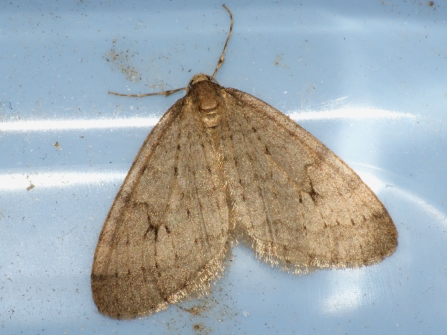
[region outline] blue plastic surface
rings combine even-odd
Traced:
[[[238,245],[223,277],[214,285],[209,296],[179,304],[183,307],[201,307],[201,314],[196,316],[176,307],[135,321],[116,321],[100,315],[91,299],[90,274],[95,247],[105,216],[141,144],[157,120],[181,95],[135,99],[107,95],[108,90],[129,93],[150,92],[185,86],[196,72],[212,74],[228,31],[229,18],[220,1],[83,1],[5,1],[0,4],[1,68],[0,123],[0,334],[323,334],[442,334],[447,328],[447,241],[446,230],[447,172],[447,68],[447,3],[419,1],[225,1],[235,18],[234,32],[227,51],[226,60],[216,77],[220,84],[253,94],[292,117],[348,163],[371,186],[388,209],[399,231],[399,245],[396,253],[379,264],[359,269],[327,270],[299,276],[286,273],[257,260],[250,249]]]

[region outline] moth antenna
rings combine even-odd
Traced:
[[[234,22],[232,14],[228,7],[224,4],[223,5],[223,6],[229,14],[231,20],[230,25],[229,31],[223,50],[217,64],[213,74],[212,77],[212,79],[214,79],[220,67],[223,63],[225,59],[225,54],[228,43],[232,34],[232,31]]]
[[[125,94],[109,91],[108,94],[119,96],[140,98],[159,95],[168,96],[177,92],[188,89],[186,87],[170,90],[157,92],[153,93],[133,94]],[[219,69],[223,63],[225,59],[225,54],[227,46],[231,36],[234,22],[232,14],[228,7],[224,3],[223,6],[229,14],[231,20],[229,32],[222,52],[215,69],[213,74],[210,78],[214,79]]]
[[[168,96],[182,90],[186,90],[186,87],[182,87],[184,88],[180,88],[171,90],[157,92],[153,93],[135,94],[123,94],[115,92],[109,91],[108,94],[119,96],[131,97],[135,97],[138,98],[152,96],[161,95]]]

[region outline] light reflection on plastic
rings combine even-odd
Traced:
[[[405,113],[364,107],[352,106],[354,107],[345,107],[332,110],[333,109],[318,111],[311,111],[307,112],[291,111],[287,114],[291,118],[296,121],[311,120],[315,121],[322,120],[327,120],[346,119],[353,120],[376,119],[403,119],[416,120],[417,116],[409,113]]]
[[[25,120],[4,122],[0,123],[0,131],[11,132],[44,131],[58,130],[91,129],[107,129],[124,128],[145,127],[149,128],[154,126],[160,119],[152,117],[143,118],[138,117],[132,118],[108,119],[99,119],[45,120]],[[367,107],[358,107],[354,106],[327,110],[302,112],[293,110],[286,112],[294,121],[311,120],[325,120],[348,119],[354,120],[371,119],[405,119],[416,120],[417,116],[412,114],[371,108]]]
[[[0,175],[0,191],[26,191],[32,184],[34,188],[29,190],[29,192],[44,188],[64,187],[113,183],[117,183],[121,184],[125,177],[127,172],[107,171],[102,172],[68,172],[46,173],[18,173],[4,174]]]
[[[28,172],[20,173],[0,174],[0,191],[25,190],[32,184],[36,188],[67,187],[85,185],[92,185],[104,183],[121,183],[124,179],[127,172],[119,172],[111,170],[100,172],[54,172],[48,173],[42,172],[32,173]],[[362,178],[375,193],[379,193],[382,189],[386,187],[386,184],[371,174],[365,173],[360,173]]]
[[[361,178],[370,188],[374,193],[379,194],[381,190],[385,188],[386,184],[381,180],[373,175],[374,174],[367,173],[363,171],[356,171],[357,173]],[[367,165],[362,165],[365,166]]]
[[[404,199],[407,201],[416,205],[416,207],[421,209],[430,215],[436,218],[441,223],[447,224],[447,215],[433,206],[428,203],[423,199],[410,192],[404,190],[396,187],[394,187],[389,190],[390,193],[395,193],[397,198]]]
[[[327,297],[323,302],[323,310],[328,313],[335,314],[343,314],[348,313],[355,310],[363,303],[364,297],[362,296],[364,293],[360,286],[354,285],[350,285],[343,288],[337,288],[330,297]]]
[[[69,130],[80,129],[107,129],[124,128],[147,127],[152,127],[160,120],[157,118],[149,117],[147,118],[132,118],[110,119],[94,119],[52,120],[27,120],[6,122],[0,123],[0,131],[18,132],[33,131]]]

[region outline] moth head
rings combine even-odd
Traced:
[[[209,81],[213,82],[217,84],[217,82],[215,79],[208,75],[200,73],[193,76],[193,77],[189,82],[187,87],[186,92],[187,93],[191,90],[193,86],[199,82],[204,81]]]

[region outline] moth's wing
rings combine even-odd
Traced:
[[[222,165],[210,142],[197,122],[185,97],[172,106],[147,138],[139,152],[113,204],[104,224],[96,250],[91,276],[93,297],[100,312],[114,318],[132,318],[152,313],[166,308],[169,303],[177,302],[193,292],[207,291],[210,280],[219,275],[227,249],[228,229],[228,212],[222,179],[216,169]]]
[[[266,261],[298,272],[320,267],[356,267],[378,262],[393,253],[397,245],[397,231],[387,211],[377,197],[352,169],[314,137],[286,116],[262,101],[246,93],[233,89],[224,89],[227,93],[227,127],[222,136],[229,192],[232,196],[233,209],[232,214],[237,236],[253,247],[259,256]]]

